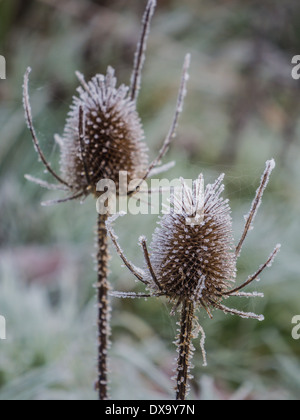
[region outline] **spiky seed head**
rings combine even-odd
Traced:
[[[135,102],[131,100],[128,94],[129,89],[124,84],[118,88],[114,70],[109,66],[106,76],[97,74],[88,84],[78,72],[78,76],[83,86],[78,88],[79,96],[74,98],[67,120],[63,137],[59,142],[61,149],[61,168],[63,176],[75,191],[92,190],[96,195],[96,184],[103,179],[109,179],[115,182],[118,192],[119,182],[119,171],[126,171],[128,175],[128,182],[142,176],[147,167],[148,161],[148,149],[143,141],[144,134],[141,122],[137,112]],[[81,108],[83,113],[82,123],[83,141],[80,141],[80,112]],[[88,170],[88,177],[85,175]]]
[[[221,197],[224,187],[222,183],[224,175],[220,176],[215,183],[204,188],[204,182],[202,174],[194,183],[192,189],[184,182],[180,192],[176,191],[171,202],[173,210],[162,217],[154,234],[151,246],[151,261],[162,292],[172,300],[177,301],[189,300],[197,302],[201,300],[209,305],[211,300],[216,302],[220,301],[222,293],[228,290],[231,282],[235,282],[236,274],[236,262],[231,213],[229,202]],[[157,285],[152,282],[153,288],[157,291]],[[147,279],[151,282],[150,274]]]

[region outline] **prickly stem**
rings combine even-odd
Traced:
[[[108,392],[107,388],[108,384],[108,366],[107,355],[109,347],[110,325],[110,306],[108,294],[110,289],[108,281],[108,263],[109,259],[108,248],[108,239],[106,225],[107,216],[98,214],[97,237],[97,241],[98,251],[97,255],[98,275],[98,282],[96,286],[97,293],[98,313],[98,375],[96,388],[99,393],[99,400],[108,400]]]
[[[185,300],[182,304],[180,326],[179,334],[177,343],[178,349],[177,371],[176,394],[176,400],[185,400],[187,396],[189,387],[188,384],[189,375],[191,367],[192,349],[192,342],[191,344],[194,319],[194,303],[191,301]]]

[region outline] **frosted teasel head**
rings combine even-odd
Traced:
[[[159,222],[159,226],[154,233],[150,251],[152,268],[156,276],[157,282],[153,282],[150,272],[146,270],[146,278],[150,287],[154,293],[162,293],[174,302],[181,302],[187,299],[199,303],[208,303],[209,298],[218,301],[221,294],[229,289],[230,283],[234,282],[236,275],[236,257],[234,251],[234,242],[232,225],[231,212],[228,201],[221,197],[224,187],[222,183],[224,175],[220,176],[215,183],[204,188],[204,179],[202,173],[190,189],[183,181],[181,190],[177,191],[171,199],[171,211],[163,216]]]
[[[190,63],[190,55],[186,55],[175,114],[168,134],[157,157],[149,165],[148,149],[144,140],[145,135],[137,109],[137,101],[141,83],[141,74],[145,59],[145,55],[151,20],[156,6],[156,0],[149,0],[144,14],[140,39],[136,51],[130,86],[118,85],[114,69],[109,66],[106,75],[97,75],[87,82],[81,73],[76,72],[81,86],[77,89],[78,95],[73,98],[73,102],[66,123],[63,136],[56,135],[55,139],[60,148],[60,175],[56,173],[46,159],[41,149],[33,124],[28,88],[30,68],[26,72],[24,79],[24,105],[26,118],[36,150],[47,171],[57,180],[59,184],[51,184],[28,175],[26,178],[48,189],[59,189],[70,192],[70,196],[61,200],[45,203],[46,204],[58,203],[84,197],[92,193],[98,198],[97,183],[102,180],[109,180],[114,182],[117,192],[126,186],[119,186],[119,172],[126,172],[128,184],[138,179],[142,182],[151,176],[167,169],[170,165],[158,167],[167,152],[172,141],[175,136],[179,116],[182,110],[188,77],[188,70]],[[129,191],[128,195],[133,194],[139,188],[138,184],[135,191]]]
[[[182,193],[174,196],[172,201],[174,210],[163,216],[159,222],[159,226],[155,231],[149,253],[145,236],[140,238],[140,242],[145,258],[145,268],[141,269],[136,267],[128,261],[121,248],[111,225],[112,219],[107,224],[110,235],[117,251],[128,268],[137,278],[147,286],[149,294],[141,294],[114,292],[115,297],[136,297],[165,296],[178,307],[184,302],[193,302],[196,308],[204,308],[212,319],[212,309],[219,309],[226,313],[239,316],[243,318],[251,318],[262,321],[264,316],[244,312],[224,306],[223,301],[231,296],[244,297],[264,297],[260,292],[246,293],[240,291],[258,278],[263,271],[270,266],[280,249],[278,244],[265,263],[240,286],[233,288],[237,275],[237,261],[240,255],[243,244],[252,226],[254,219],[261,204],[264,191],[269,181],[270,175],[275,166],[274,159],[266,162],[266,167],[246,221],[242,236],[237,246],[234,245],[234,240],[230,205],[228,201],[221,196],[224,190],[223,182],[224,174],[219,177],[214,184],[209,185],[204,189],[203,174],[194,182],[192,190],[183,182]],[[200,223],[191,223],[191,220],[200,220]]]
[[[114,70],[109,66],[106,76],[100,75],[95,76],[89,83],[85,83],[83,75],[76,73],[83,86],[78,89],[79,97],[74,98],[72,107],[68,118],[63,137],[58,139],[61,147],[61,168],[63,177],[74,188],[74,192],[87,191],[91,188],[96,196],[96,184],[103,179],[108,179],[113,181],[119,191],[119,174],[120,170],[127,172],[129,182],[134,179],[143,177],[148,167],[148,151],[144,139],[144,134],[141,122],[136,109],[136,103],[131,100],[128,87],[122,85],[118,88]]]

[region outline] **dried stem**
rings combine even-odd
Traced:
[[[187,92],[187,83],[189,79],[189,75],[188,73],[191,61],[191,55],[187,54],[184,61],[183,70],[178,96],[176,108],[172,123],[168,133],[160,150],[157,157],[151,162],[149,166],[145,172],[141,181],[134,190],[128,192],[128,197],[135,193],[145,180],[151,175],[155,174],[155,169],[161,162],[167,153],[170,147],[173,140],[176,136],[176,132],[179,119],[181,113],[183,108],[184,102],[185,97]]]
[[[182,306],[180,325],[180,330],[178,339],[177,343],[178,349],[179,354],[177,364],[177,372],[176,395],[176,400],[185,400],[188,392],[188,384],[189,374],[191,366],[190,363],[192,355],[192,346],[191,344],[193,328],[194,320],[194,303],[188,300],[184,300]]]
[[[279,252],[281,248],[281,244],[278,244],[275,248],[271,255],[269,257],[266,263],[262,265],[259,269],[255,274],[250,276],[247,281],[240,286],[228,292],[223,293],[224,297],[226,295],[233,295],[241,290],[247,286],[259,277],[259,276],[266,268],[270,266]]]
[[[191,59],[191,55],[187,54],[184,61],[182,78],[178,95],[177,104],[173,121],[168,134],[161,148],[157,157],[152,162],[149,166],[147,171],[143,178],[143,179],[147,179],[152,170],[159,164],[168,151],[172,141],[176,135],[176,131],[180,114],[181,114],[187,90],[187,84],[189,77],[188,73],[190,65]]]
[[[52,200],[46,201],[41,203],[41,205],[45,207],[58,204],[65,203],[71,201],[76,200],[84,196],[85,193],[83,192],[79,192],[79,193],[65,198],[56,200]]]
[[[30,132],[33,140],[34,146],[41,160],[45,166],[48,172],[60,183],[68,187],[70,187],[68,183],[61,178],[52,168],[45,157],[41,149],[35,130],[33,125],[33,121],[30,103],[29,98],[28,83],[29,85],[29,75],[31,71],[31,68],[28,68],[26,72],[24,77],[23,94],[23,102],[25,111],[25,115]]]
[[[99,400],[108,400],[108,392],[107,388],[108,382],[108,368],[107,355],[109,346],[110,326],[110,308],[108,295],[110,289],[108,281],[108,262],[109,258],[108,249],[108,238],[106,226],[107,215],[98,215],[97,238],[98,251],[97,255],[98,273],[98,282],[96,286],[97,291],[98,313],[98,362],[98,376],[96,388],[99,392]]]
[[[36,184],[43,188],[51,190],[55,190],[68,191],[68,187],[65,186],[61,184],[51,184],[43,180],[37,178],[27,174],[23,176],[27,179],[27,180]]]
[[[159,291],[161,291],[161,287],[159,282],[157,278],[151,263],[150,257],[147,245],[147,242],[145,237],[141,237],[140,239],[140,243],[142,247],[146,263],[149,269],[151,276],[153,280],[157,286]]]
[[[266,162],[266,168],[264,173],[262,177],[260,185],[257,191],[253,202],[251,208],[250,213],[246,217],[246,222],[242,236],[240,241],[236,249],[236,255],[237,259],[240,256],[243,245],[248,234],[252,227],[252,224],[255,218],[262,201],[263,194],[269,182],[270,176],[272,172],[275,167],[275,160],[271,160]]]
[[[141,82],[141,74],[142,70],[145,60],[145,56],[147,44],[147,40],[150,30],[150,26],[156,5],[156,0],[149,0],[146,9],[143,19],[142,28],[140,39],[135,56],[134,64],[134,68],[131,79],[131,90],[130,94],[131,100],[136,102],[140,88]]]
[[[115,216],[110,217],[106,223],[106,227],[109,234],[118,254],[123,261],[125,265],[134,275],[137,279],[147,285],[148,285],[148,281],[144,280],[143,276],[146,274],[140,269],[134,266],[127,258],[121,248],[121,247],[118,242],[118,238],[114,232],[113,228],[112,227],[112,222],[116,220],[116,218],[120,216],[118,213],[117,217]]]

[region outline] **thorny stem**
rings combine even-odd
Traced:
[[[41,160],[45,166],[48,172],[60,183],[70,188],[70,185],[65,181],[58,175],[56,173],[52,168],[45,157],[41,149],[35,130],[33,125],[33,121],[30,103],[29,100],[28,83],[29,85],[29,76],[31,72],[31,68],[28,68],[26,72],[24,77],[23,94],[23,100],[26,118],[29,129],[33,140],[34,146]]]
[[[183,73],[182,77],[177,101],[177,105],[173,121],[168,134],[158,155],[156,159],[153,160],[148,169],[143,179],[148,178],[149,174],[161,161],[166,154],[170,146],[172,141],[176,135],[176,131],[180,114],[181,114],[186,94],[187,84],[189,77],[188,73],[191,61],[191,55],[187,54],[184,61],[183,69]]]
[[[130,94],[131,100],[136,102],[137,100],[141,82],[141,74],[142,70],[145,60],[145,56],[147,44],[147,39],[149,34],[151,21],[153,16],[156,5],[156,0],[149,0],[146,9],[143,19],[142,30],[140,39],[137,50],[135,56],[133,73],[131,79],[131,90]]]
[[[99,400],[108,400],[108,393],[107,389],[108,381],[108,368],[107,355],[109,346],[110,326],[110,308],[108,294],[110,290],[108,280],[108,262],[109,258],[108,249],[108,238],[106,226],[107,215],[98,214],[97,239],[98,251],[97,255],[98,273],[98,282],[96,286],[97,292],[98,314],[98,377],[96,385],[96,388],[99,393]]]
[[[181,316],[180,325],[180,331],[177,344],[179,353],[177,364],[177,371],[176,394],[176,400],[185,400],[188,392],[188,383],[190,368],[190,360],[192,355],[191,342],[193,329],[194,313],[195,311],[193,302],[189,300],[185,300],[182,304]]]
[[[161,291],[161,287],[159,282],[157,278],[151,263],[150,256],[148,251],[146,239],[143,237],[141,237],[141,243],[144,254],[145,259],[150,272],[152,278],[155,283],[160,291]]]
[[[256,193],[254,201],[253,201],[249,215],[247,216],[243,234],[239,243],[236,249],[236,255],[237,259],[240,256],[243,245],[248,234],[251,229],[252,224],[256,216],[258,210],[261,204],[263,195],[266,188],[268,184],[270,176],[275,166],[274,160],[266,161],[266,168],[262,178],[259,188]]]
[[[151,163],[143,176],[142,181],[136,186],[134,190],[128,192],[128,196],[130,196],[136,192],[141,186],[143,181],[147,179],[154,169],[159,165],[169,149],[173,139],[176,137],[176,131],[179,119],[180,114],[181,114],[186,94],[186,90],[187,84],[189,77],[188,71],[190,66],[191,59],[191,55],[187,54],[184,61],[183,72],[179,91],[177,100],[177,104],[172,124],[165,140],[161,148],[157,157]]]
[[[275,258],[278,253],[279,253],[281,246],[282,245],[278,244],[268,259],[266,263],[262,265],[256,273],[248,278],[248,280],[240,286],[234,289],[227,292],[223,293],[224,296],[227,295],[229,296],[240,291],[240,290],[244,288],[257,279],[260,274],[270,265]]]

